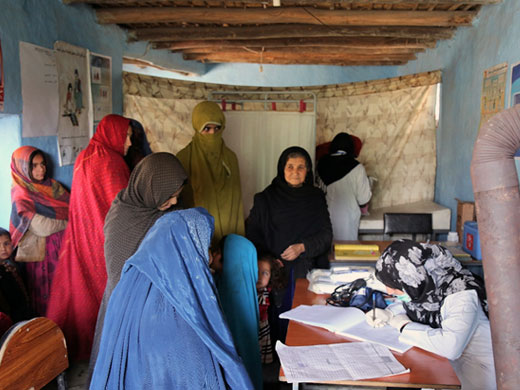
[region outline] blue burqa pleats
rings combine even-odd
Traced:
[[[258,339],[259,331],[259,311],[256,287],[258,277],[257,254],[255,247],[247,238],[234,234],[230,234],[225,239],[223,251],[223,270],[218,282],[218,290],[223,311],[228,323],[237,350],[242,359],[256,390],[262,390],[263,385],[262,374],[261,357]]]
[[[121,278],[114,291],[109,302],[102,334],[101,345],[90,386],[90,390],[105,389],[137,390],[147,389],[162,390],[185,389],[254,389],[241,359],[236,352],[231,335],[219,306],[216,289],[208,266],[208,250],[213,230],[213,219],[202,207],[168,213],[160,218],[149,231],[137,251],[125,264]]]

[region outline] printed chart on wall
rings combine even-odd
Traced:
[[[19,43],[22,94],[23,106],[22,137],[56,136],[58,125],[58,110],[59,106],[58,87],[58,77],[54,50],[24,42]]]
[[[79,152],[87,146],[92,132],[92,107],[90,95],[90,76],[88,60],[88,50],[58,40],[54,45],[58,77],[59,109],[58,138],[58,144],[60,159],[60,166],[73,164]]]
[[[520,62],[512,65],[511,68],[511,93],[509,99],[509,108],[515,105],[520,104]]]
[[[484,71],[481,101],[481,114],[480,127],[495,114],[503,110],[505,106],[505,92],[507,75],[508,63],[502,63]]]
[[[4,111],[4,82],[3,65],[3,61],[1,43],[0,41],[0,111]]]
[[[90,53],[91,90],[92,92],[93,118],[93,127],[94,131],[101,119],[112,112],[112,94],[111,65],[111,57],[101,55],[94,53]]]

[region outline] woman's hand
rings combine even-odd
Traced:
[[[291,245],[285,249],[285,251],[281,254],[281,258],[287,261],[292,261],[296,259],[300,256],[301,253],[305,252],[305,247],[303,243],[297,243],[299,244],[295,244]]]

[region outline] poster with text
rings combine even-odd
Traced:
[[[4,82],[3,65],[3,61],[1,43],[0,41],[0,111],[4,111]]]
[[[58,134],[58,145],[60,157],[60,165],[66,165],[73,164],[79,152],[86,147],[92,134],[92,108],[90,90],[90,75],[87,49],[75,46],[58,40],[54,45],[58,76],[59,111]]]
[[[96,128],[100,120],[105,116],[112,113],[112,84],[111,61],[111,57],[101,55],[94,53],[90,53],[91,90],[92,92],[93,118],[93,127]]]
[[[24,42],[19,43],[22,97],[23,104],[22,131],[22,137],[56,136],[58,127],[58,111],[59,107],[58,88],[58,78],[54,50]]]
[[[511,92],[509,98],[509,108],[515,105],[520,104],[520,61],[519,63],[513,64],[511,68]]]
[[[480,127],[485,123],[493,116],[505,108],[505,92],[507,75],[508,63],[502,63],[484,71],[482,92],[481,101],[481,114]]]

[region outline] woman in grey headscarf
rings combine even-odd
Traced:
[[[179,160],[173,154],[162,152],[151,154],[143,159],[132,172],[128,186],[119,193],[113,202],[105,220],[104,230],[105,238],[104,248],[108,280],[98,315],[94,340],[90,361],[91,373],[94,366],[97,355],[106,308],[111,294],[119,280],[124,265],[127,259],[134,254],[148,231],[162,215],[177,208],[177,198],[187,180],[187,175]]]

